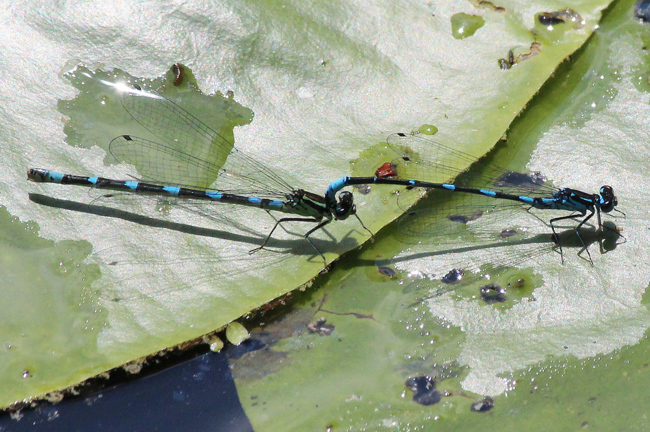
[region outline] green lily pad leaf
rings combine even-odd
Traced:
[[[115,84],[123,81],[165,94],[290,184],[322,196],[329,183],[367,164],[372,174],[381,160],[367,150],[382,144],[388,132],[414,130],[423,125],[436,125],[436,138],[478,156],[488,151],[556,68],[589,37],[608,1],[587,1],[571,4],[583,23],[542,34],[534,18],[545,9],[541,2],[524,5],[512,2],[496,5],[448,2],[387,4],[368,14],[366,5],[254,6],[237,0],[205,10],[179,13],[153,9],[145,26],[141,10],[122,16],[94,14],[93,7],[27,22],[18,32],[28,40],[39,41],[44,60],[33,75],[8,74],[16,89],[38,89],[38,96],[24,97],[26,112],[12,112],[12,124],[20,125],[5,142],[3,203],[11,214],[38,224],[38,236],[58,244],[74,245],[75,265],[97,268],[94,278],[67,285],[71,292],[80,293],[87,282],[92,287],[76,306],[66,305],[66,318],[91,323],[93,341],[70,351],[55,340],[39,343],[31,339],[34,350],[14,355],[5,374],[14,377],[30,371],[24,385],[4,388],[0,406],[82,381],[103,371],[209,333],[273,299],[306,284],[325,268],[319,253],[301,237],[313,224],[293,223],[276,230],[266,250],[248,254],[265,240],[276,221],[258,209],[230,207],[218,212],[115,197],[122,206],[114,209],[105,196],[80,188],[17,182],[29,167],[43,167],[67,173],[125,179],[138,175],[137,167],[111,162],[105,146],[119,134],[132,134],[153,140],[157,133],[126,115],[115,95]],[[313,234],[312,242],[329,263],[371,237],[355,218],[347,218]],[[374,233],[401,213],[393,197],[375,187],[354,194],[359,218]],[[451,33],[451,17],[459,12],[482,17],[486,23],[470,37],[456,40]],[[172,68],[163,79],[142,78],[145,74],[156,75],[182,58],[190,58],[194,68]],[[50,278],[39,284],[25,283],[22,291],[36,297],[49,288]],[[72,58],[120,66],[84,68],[75,60],[70,68],[63,65]],[[62,39],[52,29],[68,28],[66,35],[85,35],[85,39],[65,38],[55,47],[45,42]],[[52,366],[51,351],[65,353],[69,364]],[[199,85],[216,95],[208,98],[197,90]],[[65,72],[55,81],[52,66]],[[499,59],[505,58],[510,69],[501,70]],[[20,232],[14,224],[1,229]],[[32,308],[39,317],[48,315]],[[88,34],[89,25],[98,33]]]
[[[242,400],[257,430],[398,429],[539,430],[540,427],[565,428],[586,427],[593,424],[615,430],[621,426],[620,413],[643,419],[648,390],[638,383],[646,373],[650,316],[646,307],[650,257],[646,246],[648,203],[639,198],[650,185],[645,177],[648,159],[637,157],[650,150],[643,131],[649,117],[648,90],[637,89],[639,71],[648,69],[644,42],[650,32],[647,26],[630,19],[632,2],[618,4],[609,12],[597,35],[536,96],[508,133],[508,141],[522,146],[499,145],[486,161],[503,163],[512,170],[540,171],[554,184],[596,192],[603,183],[615,188],[620,210],[626,214],[602,214],[606,228],[601,234],[592,229],[581,230],[595,265],[591,265],[570,227],[559,238],[564,247],[564,264],[545,230],[534,231],[537,220],[522,210],[522,218],[508,222],[541,234],[545,232],[547,241],[499,245],[494,237],[491,246],[440,234],[429,242],[429,225],[421,225],[419,243],[399,231],[401,220],[382,231],[373,245],[365,245],[358,254],[348,255],[345,269],[335,269],[303,310],[312,310],[306,322],[319,318],[335,328],[330,336],[305,331],[293,338],[280,339],[271,346],[275,356],[283,358],[287,367],[256,380],[241,370],[250,365],[235,363]],[[479,272],[466,271],[459,279],[450,270],[477,259]],[[500,286],[506,296],[501,301],[483,294],[481,288]],[[460,251],[435,255],[439,242]],[[418,206],[445,205],[438,194]],[[424,380],[425,386],[413,385],[413,379]],[[444,225],[444,219],[427,223]],[[547,221],[551,214],[538,215]]]
[[[91,302],[95,292],[91,284],[100,277],[98,265],[81,263],[92,249],[89,242],[62,241],[58,242],[37,238],[38,228],[35,223],[24,223],[8,214],[5,208],[0,208],[1,241],[3,246],[0,263],[3,285],[3,300],[0,307],[3,315],[1,360],[3,377],[6,384],[3,391],[4,404],[27,397],[51,392],[55,388],[64,388],[79,377],[77,370],[88,364],[93,364],[100,368],[110,367],[95,345],[106,318],[106,311]],[[40,313],[27,313],[36,310]]]

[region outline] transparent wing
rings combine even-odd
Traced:
[[[264,239],[266,235],[250,227],[249,221],[253,214],[259,212],[256,208],[229,205],[219,201],[191,199],[160,195],[115,191],[94,187],[89,189],[88,193],[92,200],[88,208],[94,213],[121,218],[143,224],[158,227],[163,227],[176,224],[168,219],[171,213],[177,211],[185,212],[190,215],[200,215],[202,220],[213,220],[215,229],[219,227],[227,228],[227,232],[237,231]],[[187,231],[202,229],[195,226],[186,226]]]
[[[275,250],[267,249],[252,255],[245,251],[232,252],[228,250],[199,250],[195,247],[187,247],[186,252],[181,248],[168,248],[174,251],[175,256],[161,258],[157,256],[146,257],[147,252],[140,246],[121,245],[120,247],[109,248],[98,251],[94,258],[98,264],[110,266],[112,278],[117,278],[102,289],[102,299],[106,301],[121,302],[140,301],[144,299],[154,299],[161,302],[166,297],[173,299],[190,298],[195,301],[199,298],[210,298],[215,296],[215,281],[227,279],[234,282],[247,275],[263,274],[265,268],[276,266],[286,260],[295,250]],[[247,270],[241,274],[236,271],[240,268]]]
[[[129,135],[124,135],[114,138],[109,145],[109,152],[117,161],[132,163],[142,175],[142,180],[152,183],[170,185],[181,185],[205,190],[213,182],[207,183],[210,179],[216,179],[219,174],[220,169],[218,165],[183,152],[166,145]]]
[[[427,274],[429,279],[442,278],[453,269],[460,269],[476,273],[484,270],[486,266],[493,267],[519,267],[543,255],[554,252],[558,254],[557,263],[561,264],[560,245],[566,258],[571,260],[571,254],[588,262],[591,261],[585,247],[594,253],[598,244],[599,253],[604,254],[616,248],[622,237],[612,222],[604,224],[605,230],[595,226],[583,226],[580,230],[580,238],[571,223],[558,228],[558,238],[554,240],[550,230],[543,221],[529,217],[522,212],[516,212],[520,217],[504,218],[502,213],[485,213],[466,220],[428,209],[410,212],[404,215],[399,222],[399,229],[408,233],[403,239],[414,245],[393,259],[398,269]],[[433,231],[433,238],[428,231],[434,227],[441,231]]]
[[[495,232],[499,226],[505,229],[510,225],[522,208],[530,207],[516,201],[500,200],[480,195],[459,194],[453,195],[445,191],[434,191],[417,205],[401,216],[398,222],[398,230],[406,235],[405,239],[420,243],[435,242],[441,241],[438,237],[450,237],[468,230],[468,226],[489,225],[489,232]],[[427,238],[434,238],[428,241]]]
[[[259,198],[284,199],[293,191],[286,182],[281,189],[277,184],[270,188],[263,186],[261,179],[254,180],[252,176],[248,179],[237,176],[213,163],[169,146],[138,137],[127,135],[122,135],[112,140],[109,146],[109,152],[118,161],[131,163],[137,168],[142,180],[157,185],[173,185],[208,191],[216,191],[233,193],[241,195],[251,195]],[[221,187],[216,189],[203,186],[209,179],[217,179],[216,185],[229,186],[230,188]]]
[[[260,196],[264,193],[277,197],[292,192],[293,188],[279,176],[271,171],[262,164],[233,147],[233,143],[228,141],[193,115],[170,100],[158,94],[137,89],[133,89],[122,94],[122,103],[127,112],[140,124],[158,138],[162,144],[126,135],[117,138],[110,144],[110,152],[117,161],[130,163],[136,166],[144,180],[165,184],[178,184],[190,187],[206,189],[211,186],[217,190],[232,191]]]
[[[550,197],[557,189],[545,182],[544,178],[538,173],[526,174],[509,171],[494,165],[482,162],[473,156],[439,143],[429,136],[416,133],[412,134],[394,133],[386,139],[395,156],[391,164],[398,178],[417,180],[435,183],[441,183],[452,182],[457,185],[475,188],[485,188],[511,194]],[[407,209],[422,195],[423,191],[417,188],[409,192],[400,194],[399,203],[401,208]]]

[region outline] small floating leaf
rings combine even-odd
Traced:
[[[229,342],[235,345],[238,345],[249,338],[249,334],[245,327],[241,324],[237,322],[233,322],[228,325],[226,332],[226,336]]]

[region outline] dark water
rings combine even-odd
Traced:
[[[207,431],[252,432],[252,427],[241,407],[225,354],[220,353],[207,353],[140,379],[116,386],[88,396],[67,400],[55,405],[45,405],[33,410],[24,410],[20,420],[15,420],[6,415],[0,417],[0,431],[63,431],[67,432],[104,431],[116,432],[121,431],[137,432],[144,431]]]

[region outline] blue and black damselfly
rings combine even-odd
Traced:
[[[110,141],[109,152],[116,161],[129,163],[135,166],[139,173],[137,180],[116,180],[99,177],[62,174],[48,169],[32,168],[28,171],[28,179],[35,182],[41,182],[76,185],[121,192],[171,197],[193,201],[205,201],[260,208],[269,211],[275,211],[295,216],[278,219],[262,244],[250,252],[264,248],[278,226],[284,222],[308,222],[316,224],[304,236],[318,253],[325,259],[323,255],[308,237],[334,220],[344,220],[353,214],[367,231],[357,214],[352,192],[343,191],[332,201],[320,195],[290,186],[284,179],[257,161],[235,148],[232,144],[193,115],[172,101],[161,95],[136,87],[123,89],[121,96],[122,105],[133,118],[163,143],[157,142],[131,135],[121,135]]]
[[[335,203],[336,193],[346,186],[365,184],[383,184],[404,186],[408,189],[440,190],[450,192],[461,192],[472,197],[463,204],[446,207],[442,205],[435,210],[450,221],[465,224],[479,218],[485,213],[515,207],[532,209],[568,211],[572,214],[551,218],[549,224],[563,259],[561,244],[556,228],[557,223],[564,220],[580,220],[574,231],[592,261],[588,249],[578,230],[596,214],[599,228],[602,227],[601,212],[608,213],[615,209],[617,202],[612,186],[602,186],[598,194],[592,194],[569,188],[557,189],[547,184],[539,174],[529,175],[507,171],[493,165],[481,162],[472,156],[438,143],[425,134],[415,133],[394,133],[387,138],[388,150],[396,156],[377,170],[374,177],[344,177],[332,183],[326,193],[327,203]],[[412,193],[401,193],[399,203],[406,210],[413,204]],[[448,229],[448,224],[439,224],[441,235]],[[476,174],[467,171],[470,166],[480,173]]]

